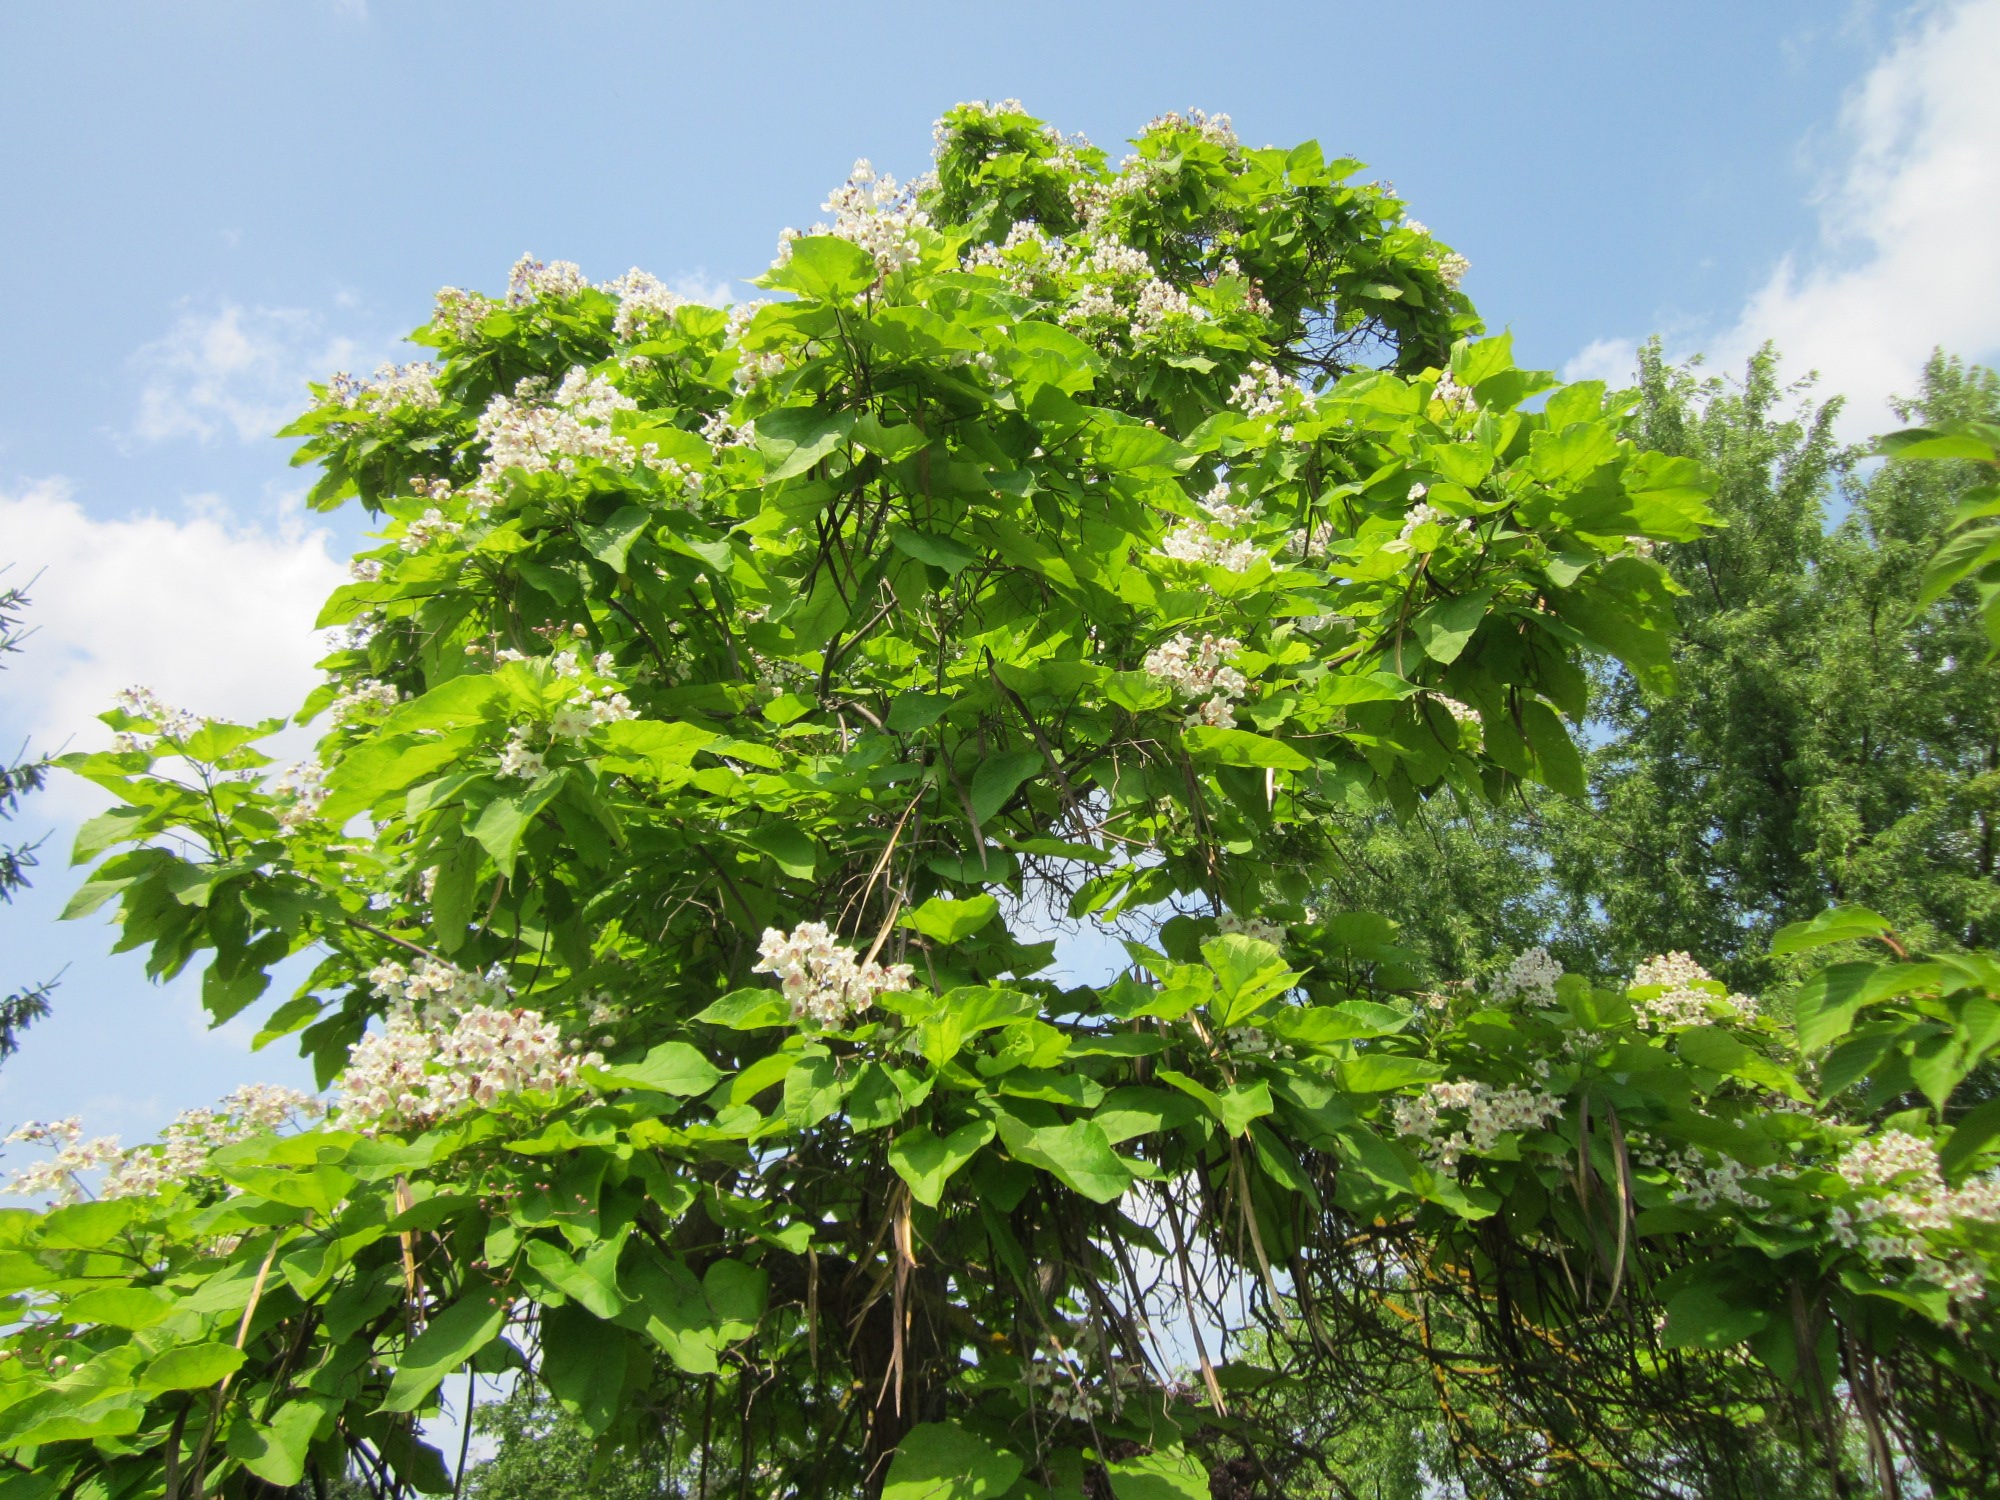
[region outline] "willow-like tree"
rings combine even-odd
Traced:
[[[1881,921],[1846,911],[1783,942],[1881,941],[1784,1021],[1672,955],[1603,990],[1529,952],[1484,994],[1403,994],[1365,919],[1313,910],[1335,809],[1541,784],[1578,794],[1587,648],[1667,688],[1671,583],[1647,552],[1709,525],[1700,466],[1640,450],[1603,388],[1518,370],[1455,285],[1464,265],[1348,161],[1241,146],[1221,118],[1156,120],[1122,168],[1009,106],[961,106],[941,123],[936,176],[904,191],[862,166],[764,278],[780,300],[724,311],[683,303],[638,271],[598,287],[566,263],[522,262],[503,300],[449,289],[418,338],[442,361],[332,382],[295,427],[322,507],[357,499],[387,523],[322,618],[350,633],[300,717],[325,726],[317,762],[272,777],[255,727],[190,721],[141,696],[107,716],[119,746],[70,763],[121,799],[80,838],[99,865],[75,909],[117,902],[122,942],[164,977],[203,961],[209,1010],[298,1041],[334,1094],[324,1122],[270,1129],[294,1100],[252,1093],[109,1161],[95,1198],[0,1219],[18,1318],[0,1374],[0,1442],[26,1495],[239,1495],[353,1475],[378,1495],[452,1487],[419,1423],[480,1371],[538,1382],[617,1458],[642,1453],[702,1494],[998,1497],[1301,1494],[1342,1482],[1326,1422],[1418,1350],[1446,1424],[1473,1399],[1504,1415],[1504,1442],[1469,1434],[1457,1459],[1506,1487],[1569,1471],[1648,1487],[1730,1473],[1750,1403],[1798,1417],[1799,1451],[1842,1472],[1851,1414],[1885,1477],[1916,1463],[1939,1493],[1992,1477],[1985,1289],[1996,1201],[1984,1126],[1948,1123],[1952,1090],[2000,1036],[1988,961],[1907,962]],[[1051,968],[1058,919],[1124,943],[1102,983]],[[271,967],[309,949],[317,962],[297,994],[267,1003]],[[1877,1080],[1864,1108],[1814,1092],[1841,1070]],[[1858,1021],[1876,1053],[1818,1069]],[[43,1184],[84,1196],[59,1156]]]
[[[18,1052],[21,1031],[47,1015],[54,981],[32,982],[0,998],[0,1061]],[[31,754],[25,749],[11,761],[0,761],[0,822],[12,822],[17,816],[22,799],[43,788],[50,768],[45,757]],[[0,844],[0,901],[11,902],[15,892],[26,887],[38,862],[39,838],[20,844]],[[18,651],[30,631],[22,629],[22,619],[30,600],[25,587],[16,584],[0,590],[0,667],[7,665],[5,658]]]

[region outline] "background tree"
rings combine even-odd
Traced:
[[[555,1500],[559,1497],[588,1497],[592,1500],[680,1500],[686,1496],[718,1493],[719,1485],[702,1490],[703,1475],[688,1470],[685,1454],[677,1455],[657,1445],[611,1458],[603,1454],[590,1433],[556,1401],[529,1381],[515,1384],[503,1398],[476,1406],[472,1418],[475,1434],[496,1446],[493,1455],[469,1467],[462,1491],[473,1500]],[[759,1494],[767,1476],[754,1476],[751,1494]],[[734,1483],[734,1474],[713,1476]]]
[[[0,997],[0,1061],[13,1055],[19,1048],[21,1030],[47,1014],[54,980],[39,982]],[[0,822],[12,822],[18,814],[21,799],[42,788],[50,765],[44,757],[30,757],[25,748],[12,762],[0,762]],[[21,629],[22,616],[30,601],[24,586],[12,586],[0,591],[0,669],[6,665],[5,657],[19,650],[29,631]],[[36,867],[39,839],[23,844],[0,844],[0,900],[11,901],[14,893],[29,884],[29,871]]]
[[[1474,977],[1503,956],[1542,943],[1580,970],[1621,975],[1649,954],[1684,947],[1748,988],[1771,984],[1787,971],[1766,957],[1771,933],[1832,903],[1853,902],[1879,910],[1923,947],[1987,946],[2000,934],[1993,802],[2000,745],[2000,675],[1988,662],[1978,603],[1969,585],[1919,609],[1922,575],[1982,472],[1976,463],[1893,457],[1875,467],[1832,438],[1837,399],[1818,404],[1776,380],[1777,353],[1760,351],[1736,384],[1666,365],[1655,342],[1642,352],[1637,420],[1648,444],[1700,460],[1716,478],[1715,509],[1726,525],[1694,542],[1661,547],[1661,558],[1683,589],[1673,653],[1680,691],[1652,696],[1614,662],[1597,669],[1587,805],[1529,787],[1503,807],[1433,802],[1407,823],[1379,816],[1351,822],[1352,861],[1338,868],[1330,893],[1337,903],[1392,914],[1439,979]],[[1995,376],[1938,355],[1901,415],[1928,425],[2000,414]]]

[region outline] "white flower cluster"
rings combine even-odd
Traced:
[[[372,678],[364,678],[333,700],[329,707],[331,726],[338,727],[358,718],[392,709],[402,702],[405,695],[393,686]]]
[[[62,1204],[78,1202],[86,1195],[80,1174],[115,1163],[121,1154],[117,1137],[83,1139],[81,1119],[75,1116],[52,1122],[28,1121],[6,1137],[6,1144],[24,1143],[50,1147],[55,1152],[51,1158],[13,1171],[5,1190],[10,1194],[48,1197]]]
[[[756,436],[754,419],[746,419],[740,424],[733,421],[725,408],[711,414],[704,422],[700,432],[701,437],[716,449],[745,446],[752,444]]]
[[[379,612],[367,611],[346,624],[328,629],[324,634],[327,650],[331,652],[360,650],[366,646],[380,630],[385,620]],[[376,562],[375,566],[379,572],[380,564]]]
[[[1141,288],[1133,316],[1132,332],[1135,340],[1142,340],[1158,334],[1171,318],[1201,318],[1206,315],[1184,292],[1166,282],[1156,279],[1148,282]]]
[[[1394,1113],[1398,1133],[1421,1140],[1423,1153],[1440,1171],[1450,1172],[1465,1152],[1484,1154],[1493,1150],[1504,1133],[1541,1129],[1562,1115],[1563,1103],[1559,1097],[1536,1090],[1516,1087],[1499,1088],[1473,1079],[1430,1083],[1419,1096],[1396,1099]],[[1439,1137],[1445,1110],[1464,1110],[1465,1125]]]
[[[1447,252],[1438,261],[1436,267],[1440,277],[1450,289],[1457,290],[1461,285],[1464,277],[1470,268],[1469,260],[1461,254],[1454,252]]]
[[[832,191],[820,207],[835,216],[832,225],[817,223],[806,234],[831,235],[853,242],[869,253],[884,276],[916,262],[920,251],[913,231],[929,227],[928,215],[916,205],[920,182],[901,187],[893,176],[876,173],[868,159],[857,160],[846,183]],[[792,242],[801,234],[788,228],[781,237],[777,263],[789,261]]]
[[[320,1100],[292,1089],[268,1085],[246,1085],[226,1096],[217,1107],[184,1111],[165,1129],[159,1142],[122,1151],[115,1136],[84,1140],[79,1116],[52,1122],[28,1122],[6,1137],[7,1144],[26,1143],[53,1148],[53,1157],[13,1172],[6,1191],[14,1194],[49,1197],[60,1203],[80,1202],[87,1193],[81,1174],[100,1168],[105,1169],[97,1196],[111,1198],[151,1194],[200,1174],[215,1149],[325,1112]]]
[[[439,370],[433,363],[420,362],[399,366],[389,362],[380,365],[370,380],[359,379],[343,371],[335,373],[327,383],[320,406],[380,413],[408,406],[420,409],[436,409],[443,399],[436,383]]]
[[[1673,988],[1684,988],[1697,983],[1709,982],[1713,977],[1685,951],[1676,950],[1644,961],[1636,967],[1631,983],[1633,987],[1667,986]]]
[[[1405,543],[1411,542],[1419,528],[1427,524],[1468,534],[1473,524],[1469,518],[1455,518],[1419,498],[1406,514],[1404,523],[1398,535],[1398,541]],[[1412,498],[1417,498],[1425,492],[1421,485],[1412,488]]]
[[[781,350],[772,349],[760,351],[739,350],[738,364],[732,373],[732,383],[739,392],[746,392],[765,381],[782,374],[787,363]]]
[[[393,960],[379,964],[368,975],[374,994],[389,1001],[391,1019],[415,1020],[421,1013],[434,1011],[451,1014],[473,1007],[505,1002],[510,993],[504,970],[497,964],[481,975],[434,958],[425,958],[412,968]]]
[[[1123,1405],[1123,1391],[1146,1384],[1144,1373],[1136,1366],[1112,1361],[1106,1379],[1094,1380],[1079,1360],[1059,1354],[1056,1358],[1029,1362],[1024,1371],[1025,1384],[1042,1392],[1049,1415],[1059,1420],[1091,1421],[1109,1411],[1115,1415]]]
[[[1243,917],[1231,912],[1222,912],[1217,918],[1218,931],[1225,935],[1238,934],[1282,948],[1286,939],[1286,929],[1281,925],[1253,917]]]
[[[201,716],[167,705],[150,688],[134,686],[121,691],[114,696],[114,705],[133,717],[151,722],[158,737],[171,741],[185,741],[199,731],[207,721]],[[121,740],[133,738],[134,742],[130,747],[121,744],[120,748],[141,748],[141,742],[135,736],[120,736]]]
[[[477,337],[480,324],[500,305],[483,294],[447,285],[436,293],[431,323],[433,328],[448,333],[459,342],[468,343]]]
[[[1158,277],[1146,252],[1105,235],[1079,260],[1068,246],[1016,225],[996,262],[1024,291],[1036,271],[1075,272],[1086,279],[1073,293],[1060,319],[1071,328],[1106,321],[1125,327],[1134,342],[1150,339],[1165,330],[1172,318],[1204,319],[1208,314],[1181,290]],[[1008,256],[1006,252],[1032,242],[1038,247],[1034,257]],[[1128,302],[1132,310],[1128,315],[1121,309]]]
[[[489,1104],[503,1095],[551,1091],[583,1085],[582,1069],[602,1064],[601,1056],[564,1041],[559,1028],[536,1011],[473,1004],[442,1022],[409,1013],[392,1015],[382,1031],[368,1034],[351,1051],[348,1066],[337,1081],[341,1124],[368,1133],[427,1125],[468,1106]]]
[[[1014,222],[1002,244],[981,244],[970,247],[963,256],[963,264],[972,268],[990,267],[998,271],[1011,290],[1031,294],[1038,280],[1071,272],[1076,264],[1076,252],[1065,241],[1052,237],[1039,225],[1026,220]],[[1080,313],[1073,303],[1066,321],[1114,312],[1116,306],[1101,288],[1091,287],[1084,290],[1098,299],[1089,313]]]
[[[1269,415],[1281,411],[1291,396],[1301,390],[1296,382],[1284,376],[1268,363],[1253,362],[1230,391],[1229,405],[1249,417]]]
[[[350,578],[358,582],[377,582],[383,577],[384,567],[382,560],[374,558],[354,558],[349,565]]]
[[[562,650],[547,659],[555,679],[571,683],[568,700],[555,711],[547,728],[554,739],[581,740],[601,725],[638,718],[638,712],[623,692],[611,683],[592,684],[582,681],[583,670],[576,650]],[[534,748],[538,732],[537,726],[515,725],[500,753],[499,775],[534,780],[546,770],[546,750]],[[616,664],[611,652],[604,652],[593,659],[592,670],[601,677],[608,676]],[[530,660],[520,652],[507,647],[495,653],[495,663]]]
[[[1066,326],[1077,327],[1097,320],[1115,319],[1118,313],[1117,301],[1110,290],[1099,284],[1086,284],[1079,289],[1066,308],[1061,320]]]
[[[1515,996],[1540,1006],[1554,1006],[1557,1002],[1556,987],[1564,972],[1562,966],[1540,945],[1521,952],[1493,982],[1489,992],[1492,1003],[1500,1004]]]
[[[631,342],[644,337],[658,324],[665,323],[686,300],[672,291],[660,279],[634,266],[621,276],[602,284],[600,289],[616,297],[619,304],[613,320],[613,333],[620,341]]]
[[[499,755],[498,775],[532,781],[543,775],[546,769],[545,752],[534,748],[532,742],[533,731],[525,726],[514,726]]]
[[[1190,698],[1211,695],[1192,712],[1190,721],[1226,728],[1233,720],[1233,705],[1247,689],[1247,680],[1239,670],[1226,664],[1227,657],[1242,649],[1240,640],[1204,634],[1198,644],[1185,634],[1178,634],[1146,655],[1141,668],[1150,676],[1168,683],[1179,696]]]
[[[519,307],[540,300],[560,300],[588,289],[589,284],[576,263],[565,261],[543,262],[525,253],[510,271],[507,305]]]
[[[981,118],[992,118],[1003,115],[1024,115],[1026,111],[1023,102],[1017,98],[1008,98],[996,102],[983,100],[963,101],[952,107],[951,114],[965,113]],[[934,150],[941,153],[961,127],[941,116],[933,124]],[[1045,136],[1055,135],[1053,127],[1044,126],[1043,132]]]
[[[1759,1003],[1750,996],[1730,993],[1685,952],[1677,951],[1647,960],[1636,968],[1631,985],[1633,990],[1665,985],[1663,994],[1633,1001],[1640,1025],[1675,1030],[1708,1024],[1719,1006],[1728,1017],[1744,1023],[1757,1017]]]
[[[1711,1165],[1698,1150],[1691,1149],[1668,1155],[1667,1164],[1680,1185],[1672,1194],[1672,1202],[1707,1210],[1721,1204],[1756,1209],[1766,1206],[1767,1200],[1750,1190],[1748,1183],[1770,1179],[1778,1172],[1775,1165],[1752,1168],[1730,1156],[1722,1155]]]
[[[1160,543],[1159,553],[1171,559],[1209,566],[1219,566],[1240,574],[1266,555],[1248,540],[1213,535],[1205,526],[1192,522],[1182,522],[1171,529]]]
[[[285,1125],[322,1116],[326,1107],[320,1099],[293,1089],[253,1083],[234,1090],[215,1107],[185,1110],[163,1131],[159,1142],[125,1152],[106,1172],[100,1191],[104,1198],[150,1195],[202,1175],[213,1152],[232,1143],[278,1130]]]
[[[1154,265],[1143,250],[1107,236],[1099,239],[1082,261],[1080,269],[1084,274],[1117,280],[1149,282],[1154,279]]]
[[[438,507],[426,507],[420,516],[406,523],[399,544],[404,553],[415,554],[442,538],[457,535],[463,531],[463,524],[447,517]]]
[[[1232,501],[1233,492],[1228,481],[1220,481],[1197,500],[1204,511],[1217,523],[1228,526],[1237,526],[1260,520],[1263,514],[1261,504],[1253,500],[1240,506]]]
[[[530,473],[554,471],[574,475],[579,459],[594,459],[615,463],[631,463],[635,456],[631,443],[609,431],[615,412],[636,408],[636,402],[620,393],[608,380],[577,367],[567,373],[551,401],[538,400],[546,387],[541,377],[531,377],[519,383],[512,395],[496,395],[478,419],[477,433],[489,454],[478,483],[485,488],[511,468]]]
[[[1433,399],[1443,403],[1450,411],[1469,412],[1474,408],[1475,400],[1472,390],[1457,381],[1451,372],[1447,371],[1441,374],[1433,390]]]
[[[1828,1219],[1835,1238],[1877,1260],[1908,1259],[1919,1275],[1945,1288],[1956,1302],[1970,1302],[1984,1297],[1984,1280],[1977,1267],[1963,1256],[1935,1251],[1924,1236],[1969,1224],[2000,1224],[2000,1176],[1989,1172],[1952,1188],[1945,1183],[1934,1148],[1926,1140],[1894,1129],[1856,1143],[1838,1162],[1836,1171],[1851,1188],[1870,1193],[1851,1210],[1836,1205]]]
[[[1222,1029],[1218,1038],[1226,1050],[1239,1057],[1254,1058],[1283,1055],[1289,1051],[1284,1045],[1256,1026],[1242,1026]]]
[[[573,699],[555,712],[551,724],[552,733],[558,738],[581,739],[601,725],[637,718],[637,712],[623,693],[609,687],[594,688],[582,687]]]
[[[1448,713],[1456,723],[1463,725],[1480,726],[1481,719],[1477,709],[1461,701],[1441,693],[1431,692],[1428,696]]]
[[[316,819],[329,793],[324,784],[325,769],[318,761],[296,763],[272,782],[271,792],[288,800],[287,804],[279,814],[278,819],[282,833],[289,835],[298,833]]]
[[[906,964],[883,966],[872,961],[861,963],[854,949],[838,943],[824,923],[803,922],[788,933],[771,927],[762,932],[758,962],[751,971],[776,975],[795,1018],[824,1027],[835,1027],[869,1007],[878,993],[912,989],[913,968]]]
[[[1149,121],[1143,134],[1151,134],[1160,131],[1190,129],[1210,142],[1228,148],[1237,147],[1240,143],[1230,116],[1225,113],[1211,115],[1198,108],[1191,108],[1184,114],[1172,110]]]

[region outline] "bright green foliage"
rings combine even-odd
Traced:
[[[832,232],[794,238],[766,280],[788,299],[732,315],[525,262],[505,303],[449,292],[426,331],[444,367],[335,384],[295,427],[325,506],[356,497],[387,524],[323,620],[362,628],[303,715],[326,714],[319,769],[270,780],[255,729],[111,713],[127,745],[70,763],[121,799],[80,841],[98,866],[75,909],[110,903],[157,975],[205,961],[209,1009],[297,1039],[342,1097],[327,1125],[228,1144],[142,1193],[0,1218],[21,1321],[0,1374],[0,1443],[39,1493],[244,1495],[357,1466],[378,1492],[451,1486],[414,1424],[463,1367],[536,1379],[615,1461],[697,1431],[695,1465],[771,1495],[1198,1496],[1219,1464],[1270,1494],[1306,1461],[1298,1435],[1254,1417],[1273,1379],[1341,1389],[1344,1355],[1438,1306],[1534,1357],[1439,1363],[1442,1383],[1479,1382],[1519,1436],[1495,1483],[1582,1462],[1677,1473],[1765,1401],[1833,1422],[1839,1359],[1915,1363],[1884,1418],[1940,1491],[1992,1477],[1973,1392],[1984,1375],[1990,1141],[1955,1121],[1955,1086],[2000,1043],[1999,973],[1981,956],[1830,970],[1811,1040],[1691,970],[1606,989],[1534,968],[1442,1005],[1408,992],[1377,919],[1312,911],[1341,810],[1585,785],[1569,728],[1587,713],[1585,653],[1610,653],[1655,691],[1671,686],[1672,585],[1646,544],[1697,541],[1712,524],[1701,466],[1633,443],[1625,404],[1513,367],[1505,339],[1481,340],[1446,250],[1318,150],[1244,151],[1219,121],[1156,121],[1121,172],[1016,112],[967,106],[946,118],[937,183],[912,202],[858,180]],[[1111,983],[1064,980],[1036,926],[1054,904],[1131,936]],[[310,947],[319,963],[298,995],[265,1005],[270,967]],[[1243,1358],[1246,1323],[1281,1342],[1282,1372]],[[1177,1344],[1192,1303],[1227,1346]],[[1868,1122],[1815,1092],[1864,1090]],[[1914,1175],[1860,1172],[1849,1148]],[[1937,1148],[1971,1179],[1949,1196]]]
[[[1994,468],[2000,465],[2000,423],[1975,417],[1946,417],[1937,427],[1908,429],[1885,438],[1881,450],[1894,457],[1956,460],[1974,465],[1978,482],[1968,489],[1953,519],[1954,531],[1925,572],[1918,607],[1928,606],[1964,582],[1971,581],[1978,591],[1981,612],[1995,655],[2000,655],[2000,525],[1993,518],[2000,513],[2000,487],[1994,483]],[[1993,417],[1990,401],[1980,417]]]
[[[1988,946],[2000,940],[1994,795],[2000,755],[2000,676],[1991,665],[1971,586],[1930,598],[1919,582],[1982,474],[1979,465],[1900,456],[1866,470],[1831,438],[1832,404],[1790,411],[1769,351],[1752,360],[1739,388],[1672,370],[1652,350],[1642,362],[1641,430],[1648,443],[1698,459],[1717,477],[1714,507],[1728,527],[1659,554],[1683,589],[1674,661],[1683,690],[1661,700],[1614,671],[1593,703],[1597,743],[1585,754],[1593,794],[1584,807],[1534,792],[1502,809],[1432,807],[1408,827],[1357,818],[1342,847],[1353,856],[1333,881],[1337,899],[1383,911],[1401,921],[1400,937],[1447,977],[1484,972],[1494,955],[1542,942],[1580,971],[1619,974],[1652,953],[1686,948],[1741,985],[1761,987],[1793,971],[1764,957],[1772,932],[1838,901],[1879,909],[1919,946]],[[2000,416],[1992,376],[1937,359],[1904,414],[1932,425]]]

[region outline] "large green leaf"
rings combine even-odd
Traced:
[[[773,859],[783,873],[796,879],[808,880],[812,878],[818,859],[818,847],[796,824],[785,822],[771,822],[748,831],[744,836],[746,843]]]
[[[945,897],[933,897],[901,917],[901,924],[945,944],[955,943],[985,927],[998,913],[998,902],[994,897],[984,894],[962,900]]]
[[[921,1423],[910,1430],[897,1446],[881,1494],[882,1500],[987,1500],[1011,1489],[1022,1470],[1022,1461],[954,1422]]]
[[[880,274],[873,257],[863,248],[849,240],[829,235],[809,235],[791,240],[786,263],[771,274],[773,285],[790,288],[810,297],[826,300],[845,299],[868,288]]]
[[[626,1299],[620,1294],[617,1265],[627,1231],[621,1230],[617,1235],[592,1245],[574,1257],[566,1247],[539,1238],[526,1242],[526,1263],[543,1282],[603,1319],[615,1318],[623,1310]]]
[[[442,1381],[498,1336],[507,1316],[506,1298],[498,1288],[476,1281],[454,1303],[435,1316],[396,1361],[395,1374],[381,1409],[391,1412],[409,1412],[418,1409]]]
[[[1780,929],[1772,941],[1772,953],[1782,956],[1836,943],[1880,937],[1890,930],[1886,920],[1874,912],[1858,906],[1828,908],[1807,921],[1790,924]]]
[[[593,1435],[606,1431],[616,1419],[626,1371],[625,1336],[583,1306],[576,1304],[544,1308],[540,1315],[542,1358],[539,1373],[551,1394]]]
[[[1760,1331],[1770,1319],[1766,1311],[1739,1301],[1712,1281],[1701,1281],[1678,1292],[1668,1301],[1661,1341],[1670,1348],[1723,1349],[1743,1341]]]
[[[1114,1500],[1209,1500],[1211,1484],[1207,1470],[1195,1457],[1176,1445],[1137,1457],[1106,1464]]]
[[[176,1297],[164,1288],[108,1287],[84,1292],[70,1300],[65,1310],[66,1320],[78,1324],[95,1324],[136,1330],[150,1327],[163,1319],[174,1310]]]
[[[951,537],[900,526],[891,529],[890,538],[897,549],[917,560],[939,568],[949,575],[955,576],[978,560],[979,554],[963,543]]]
[[[312,1441],[327,1415],[319,1400],[301,1399],[287,1402],[277,1410],[268,1423],[241,1418],[230,1430],[225,1450],[259,1478],[276,1487],[296,1486],[303,1479]]]
[[[930,1207],[938,1206],[945,1185],[995,1133],[994,1122],[982,1118],[959,1127],[942,1139],[922,1125],[902,1133],[890,1144],[889,1163],[909,1187],[913,1197]]]
[[[1573,587],[1551,589],[1549,597],[1559,617],[1595,646],[1617,657],[1650,693],[1671,693],[1676,682],[1671,648],[1676,628],[1670,585],[1664,572],[1652,563],[1631,557],[1618,557],[1598,567]]]
[[[168,1349],[146,1367],[139,1379],[139,1388],[150,1391],[165,1391],[203,1389],[213,1386],[242,1366],[244,1359],[243,1351],[229,1344],[211,1342],[185,1345]]]
[[[1251,1121],[1271,1113],[1274,1107],[1269,1087],[1261,1081],[1248,1084],[1232,1084],[1213,1091],[1181,1072],[1164,1068],[1157,1071],[1156,1077],[1202,1103],[1231,1136],[1246,1135]]]
[[[1482,589],[1431,604],[1411,621],[1411,629],[1425,653],[1438,662],[1448,664],[1457,660],[1485,617],[1493,594],[1492,589]]]
[[[721,1079],[722,1073],[696,1049],[687,1043],[671,1041],[658,1044],[637,1062],[589,1069],[592,1079],[602,1085],[644,1089],[686,1097],[705,1093]],[[702,1018],[711,1019],[705,1011]]]
[[[807,407],[784,407],[757,418],[756,444],[772,463],[766,478],[773,482],[803,474],[836,450],[855,423],[852,411],[830,411]]]
[[[1075,1121],[1062,1126],[1035,1127],[1005,1111],[997,1119],[1001,1139],[1015,1159],[1047,1171],[1070,1188],[1099,1203],[1109,1203],[1118,1200],[1131,1185],[1132,1173],[1113,1151],[1104,1131],[1091,1121]]]
[[[1342,1086],[1351,1092],[1360,1093],[1384,1092],[1403,1088],[1413,1084],[1434,1081],[1445,1076],[1444,1066],[1427,1059],[1398,1054],[1368,1053],[1338,1064]]]
[[[1244,730],[1195,724],[1184,732],[1183,741],[1191,757],[1199,763],[1292,770],[1309,770],[1314,763],[1292,746],[1280,740]]]
[[[982,762],[973,774],[969,795],[973,815],[983,825],[1011,800],[1020,785],[1042,768],[1043,762],[1039,753],[1024,751],[996,755]]]

